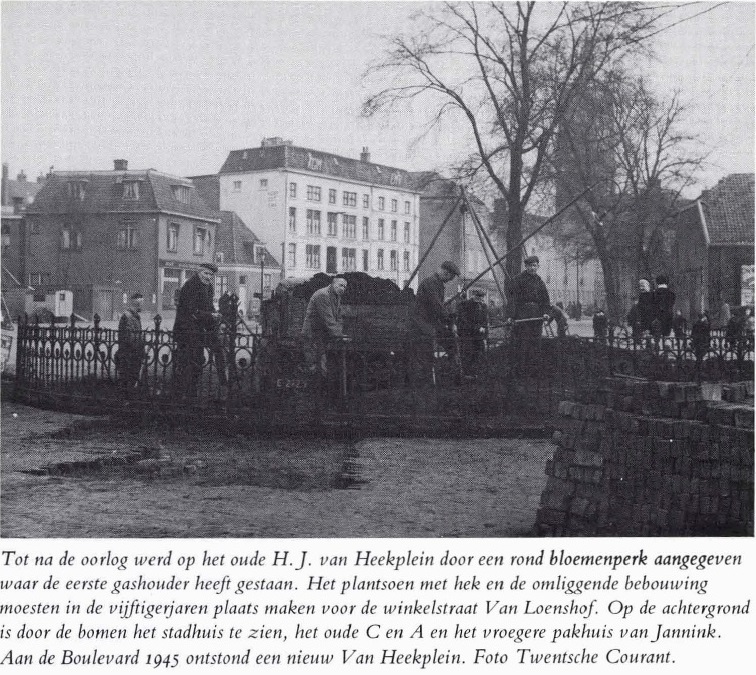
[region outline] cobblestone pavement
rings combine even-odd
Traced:
[[[544,467],[554,448],[548,441],[493,439],[466,440],[371,438],[354,443],[309,439],[264,439],[167,429],[133,430],[105,419],[50,412],[4,401],[2,408],[2,484],[0,524],[3,537],[498,537],[530,535],[545,478]],[[162,466],[125,467],[78,472],[71,476],[33,475],[23,471],[79,460],[110,456],[136,449],[162,457]]]

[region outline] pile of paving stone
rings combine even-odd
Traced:
[[[720,385],[645,381],[632,378],[605,378],[599,390],[578,392],[577,401],[563,401],[559,408],[558,428],[553,435],[558,448],[547,465],[547,486],[542,494],[536,525],[538,534],[554,536],[573,535],[753,535],[754,462],[753,382]]]

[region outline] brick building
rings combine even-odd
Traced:
[[[358,160],[296,146],[279,138],[263,139],[260,147],[231,151],[220,172],[220,205],[222,209],[236,212],[276,256],[280,255],[286,277],[307,278],[318,272],[363,271],[375,276],[393,279],[401,286],[417,263],[419,242],[419,196],[412,184],[410,174],[404,170],[372,163],[366,147]]]
[[[129,171],[126,160],[115,160],[113,171],[86,171],[52,172],[26,213],[25,282],[34,287],[40,297],[51,292],[73,291],[73,312],[90,319],[96,312],[105,320],[116,319],[125,306],[130,294],[137,291],[144,292],[146,314],[160,314],[169,321],[174,317],[176,291],[201,264],[215,260],[215,237],[220,215],[205,204],[191,180],[153,170]]]
[[[43,186],[45,178],[42,174],[34,181],[29,181],[24,171],[20,171],[15,180],[9,177],[9,167],[7,163],[2,164],[2,188],[1,192],[2,216],[2,261],[3,269],[8,271],[20,281],[24,279],[26,273],[23,268],[25,236],[25,226],[24,215],[26,210],[32,203],[36,194]]]
[[[190,177],[207,205],[221,213],[221,218],[216,237],[216,263],[219,269],[216,279],[216,297],[220,297],[226,290],[239,296],[239,305],[247,316],[260,315],[260,297],[268,298],[281,277],[281,265],[261,241],[234,211],[220,211],[220,179],[217,174]]]
[[[754,303],[754,174],[729,174],[723,178],[713,188],[703,191],[697,199],[678,212],[676,220],[676,234],[673,246],[673,281],[677,297],[677,306],[690,320],[703,310],[716,310],[723,300],[734,306]]]

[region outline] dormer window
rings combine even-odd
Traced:
[[[190,187],[183,185],[172,185],[172,190],[173,198],[180,202],[188,204],[190,200]]]
[[[133,180],[135,181],[123,181],[123,200],[139,200],[139,181]]]
[[[70,198],[80,200],[78,201],[83,201],[85,197],[86,185],[88,181],[84,180],[76,180],[68,182],[68,193]]]

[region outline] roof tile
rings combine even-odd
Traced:
[[[754,173],[740,173],[727,175],[713,188],[703,191],[700,197],[705,216],[711,244],[754,244]]]

